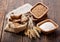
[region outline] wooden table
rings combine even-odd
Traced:
[[[34,39],[30,39],[27,37],[19,34],[15,34],[7,32],[4,31],[4,22],[5,18],[4,18],[7,13],[14,9],[15,9],[20,6],[26,3],[29,3],[33,5],[38,2],[42,2],[48,6],[49,8],[49,12],[47,13],[48,17],[49,18],[50,18],[55,21],[55,22],[59,24],[59,26],[60,26],[60,0],[0,0],[0,41],[3,42],[60,42],[60,27],[58,29],[57,31],[53,33],[48,35],[42,34],[41,33],[41,38],[39,39],[40,38]]]

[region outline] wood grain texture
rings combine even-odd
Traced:
[[[60,42],[60,0],[0,0],[0,6],[1,4],[0,9],[1,13],[0,16],[1,14],[0,18],[1,20],[0,21],[3,21],[4,19],[5,18],[2,19],[3,16],[4,18],[4,15],[14,9],[15,9],[20,6],[26,3],[29,3],[33,5],[38,2],[42,2],[48,6],[49,8],[49,10],[47,14],[48,18],[52,19],[53,20],[57,23],[59,24],[59,29],[53,33],[52,33],[48,35],[43,34],[42,32],[41,37],[41,38],[34,39],[30,39],[26,36],[20,34],[16,34],[7,32],[4,31],[4,27],[3,30],[3,32],[0,32],[0,34],[2,34],[1,42]],[[1,24],[0,28],[1,26],[0,31],[2,31],[2,27],[3,27]],[[0,23],[3,24],[3,22]],[[3,3],[4,3],[4,4],[3,5]]]
[[[50,18],[56,22],[58,25],[59,23],[59,28],[57,29],[58,30],[53,33],[47,36],[46,37],[47,42],[60,42],[60,11],[59,13],[60,2],[59,4],[60,0],[44,0],[43,2],[49,7],[48,18]]]
[[[3,29],[2,35],[1,42],[22,42],[22,35],[18,34],[12,34],[14,33],[5,32]],[[15,9],[20,6],[24,4],[24,0],[4,0],[6,1],[3,0],[5,4],[6,2],[7,4],[6,8],[7,6],[6,11],[6,13],[4,14],[6,14],[14,9]],[[4,25],[6,25],[5,23]]]
[[[1,41],[1,37],[3,25],[4,18],[6,9],[7,8],[5,4],[6,4],[6,2],[4,3],[5,0],[3,1],[4,0],[0,0],[0,39]]]

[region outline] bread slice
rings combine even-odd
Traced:
[[[54,31],[58,28],[58,24],[56,24],[53,20],[49,19],[47,19],[43,21],[38,23],[37,26],[44,32],[48,33]]]

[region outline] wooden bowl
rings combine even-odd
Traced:
[[[42,31],[42,32],[46,33],[50,33],[54,31],[59,27],[58,24],[56,24],[53,20],[49,19],[47,19],[43,21],[38,23],[37,26],[38,27],[42,25],[42,24],[46,22],[50,22],[54,24],[55,28],[55,29],[47,31],[44,31],[44,30],[40,28]]]
[[[40,2],[36,4],[32,7],[32,8],[30,12],[34,17],[38,19],[44,16],[48,11],[48,7],[42,3]]]

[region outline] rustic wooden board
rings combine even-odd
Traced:
[[[2,1],[0,0],[0,40],[1,42],[1,37],[3,25],[4,18],[6,9],[6,4],[5,6],[6,2],[5,1],[5,4],[3,0]]]
[[[12,0],[8,1],[10,0],[5,0],[4,3],[8,3],[6,5],[8,6],[4,6],[7,8],[5,9],[6,13],[7,13],[12,10],[26,3],[29,3],[33,5],[38,2],[42,2],[46,4],[49,8],[49,12],[47,13],[48,17],[49,18],[50,18],[60,25],[60,11],[59,13],[60,9],[59,11],[60,7],[60,0]],[[5,30],[3,29],[2,35],[1,42],[60,42],[60,26],[59,29],[55,32],[48,35],[42,34],[41,33],[41,38],[39,39],[40,38],[34,39],[30,39],[26,36],[19,34],[15,34],[3,31]],[[4,22],[4,24],[5,24],[5,23]]]
[[[9,33],[4,31],[2,32],[3,34],[2,35],[1,42],[22,42],[22,35],[17,35],[19,34],[15,35],[17,34]],[[24,1],[22,0],[23,1],[19,0],[5,0],[5,1],[7,4],[6,14],[10,11],[24,4]],[[5,21],[4,24],[5,26]],[[14,38],[15,38],[15,39],[14,40]]]
[[[0,40],[1,40],[2,28],[3,24],[4,14],[0,12]]]
[[[46,38],[47,42],[60,42],[60,14],[59,10],[60,4],[60,0],[44,0],[43,2],[49,7],[48,18],[50,18],[56,22],[58,25],[59,23],[59,28],[56,32],[51,34],[51,35],[46,36]]]

